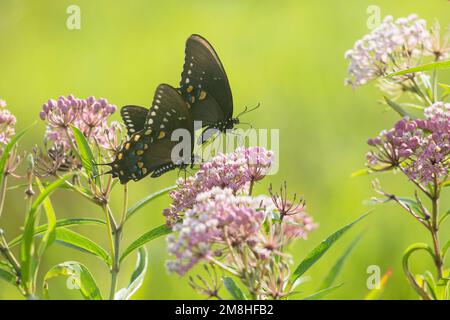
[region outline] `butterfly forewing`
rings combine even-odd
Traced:
[[[129,105],[122,107],[120,113],[123,121],[126,127],[128,136],[130,136],[139,131],[143,130],[145,125],[145,121],[149,110],[143,107],[132,105]]]
[[[166,133],[170,133],[179,128],[185,128],[190,130],[190,127],[193,127],[193,123],[189,110],[190,106],[183,98],[178,91],[169,85],[165,84],[162,84],[157,87],[151,107],[145,120],[145,129],[157,138]]]
[[[227,76],[217,54],[209,42],[199,35],[193,35],[186,41],[185,59],[180,86],[180,90],[183,96],[192,106],[192,116],[194,120],[199,120],[203,121],[205,126],[213,125],[232,117],[233,109],[233,104],[231,90]]]

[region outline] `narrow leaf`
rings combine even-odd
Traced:
[[[350,254],[362,237],[364,233],[360,233],[349,245],[343,253],[338,259],[328,274],[325,278],[320,288],[321,289],[323,289],[331,287],[335,280],[338,276],[346,260]]]
[[[56,228],[67,227],[90,224],[97,225],[104,225],[105,223],[103,220],[94,218],[71,218],[67,219],[63,219],[56,221],[55,229]],[[42,234],[48,228],[47,224],[37,226],[34,231],[34,236],[36,236]],[[10,248],[14,247],[19,244],[22,240],[22,234],[11,241],[8,245]]]
[[[91,300],[102,300],[102,296],[100,291],[91,273],[85,266],[80,263],[73,261],[69,261],[57,265],[50,269],[47,273],[44,278],[44,291],[47,297],[48,295],[48,280],[60,276],[67,277],[67,281],[66,284],[68,289],[72,289],[77,290],[81,293],[84,299]]]
[[[177,187],[174,184],[173,186],[167,187],[145,197],[136,203],[131,207],[128,209],[126,218],[128,219],[135,213],[143,207],[148,204],[152,201],[166,194]]]
[[[111,258],[107,252],[99,245],[93,241],[86,237],[78,233],[68,229],[62,228],[56,229],[56,240],[57,242],[72,248],[88,253],[92,254],[100,258],[109,266],[111,266]]]
[[[246,298],[240,288],[239,288],[231,277],[224,276],[222,279],[224,285],[227,290],[231,295],[234,300],[246,300]]]
[[[448,61],[440,61],[429,63],[414,67],[406,69],[387,75],[387,77],[391,77],[395,76],[402,75],[419,72],[426,71],[443,69],[450,68],[450,60],[446,60]]]
[[[386,97],[384,97],[385,101],[387,104],[389,106],[401,116],[404,117],[410,117],[408,118],[413,119],[415,118],[411,115],[400,106],[400,105]]]
[[[120,258],[120,262],[121,261],[132,252],[137,249],[141,247],[147,243],[155,239],[168,234],[171,233],[171,229],[165,225],[161,225],[147,232],[140,237],[128,246],[122,254]]]
[[[49,197],[44,199],[43,204],[44,210],[46,214],[47,220],[47,228],[44,235],[42,240],[39,246],[38,255],[38,259],[42,257],[47,248],[52,244],[55,239],[56,216],[51,202]],[[40,182],[40,180],[36,177],[36,181],[41,192],[43,192],[44,188]]]
[[[128,287],[120,289],[115,296],[115,300],[129,300],[134,293],[140,288],[143,283],[145,275],[147,271],[148,265],[148,261],[147,252],[145,247],[141,247],[138,252],[136,266],[134,271],[131,277]]]
[[[331,287],[320,290],[313,294],[302,299],[305,300],[317,300],[321,299],[327,295],[333,292],[339,288],[344,284],[342,282],[341,284]]]
[[[76,127],[72,125],[71,127],[78,150],[81,162],[83,167],[91,178],[95,178],[96,183],[99,184],[100,180],[98,176],[98,171],[92,151],[87,140],[82,132]]]
[[[347,231],[355,224],[364,218],[368,215],[368,212],[351,223],[346,225],[340,229],[329,236],[324,240],[306,256],[302,262],[298,266],[294,272],[291,277],[291,282],[294,282],[301,276],[320,259],[331,246]]]
[[[0,262],[0,279],[2,279],[7,282],[15,286],[17,286],[17,279],[11,267],[5,263],[1,261]]]
[[[33,265],[34,246],[33,243],[35,225],[36,217],[37,219],[38,210],[46,198],[52,194],[55,190],[65,183],[66,180],[70,178],[73,174],[69,173],[49,185],[37,196],[25,218],[25,225],[23,233],[22,243],[21,247],[20,256],[22,270],[22,279],[25,286],[29,286],[31,284]]]

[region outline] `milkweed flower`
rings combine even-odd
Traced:
[[[375,170],[384,170],[392,168],[398,168],[405,172],[411,180],[415,180],[424,183],[432,182],[435,179],[441,179],[446,177],[449,173],[450,141],[450,103],[437,102],[425,109],[425,119],[410,120],[406,118],[398,121],[392,129],[382,131],[378,137],[368,140],[368,144],[376,149],[367,154],[367,165]]]
[[[175,256],[176,260],[168,262],[167,266],[170,271],[184,274],[198,262],[219,255],[226,249],[227,245],[240,246],[247,244],[252,247],[256,245],[255,240],[265,218],[267,207],[262,206],[260,199],[244,196],[236,196],[232,189],[215,187],[210,190],[197,195],[195,203],[191,209],[187,210],[182,222],[175,224],[173,228],[174,234],[168,237],[168,247],[169,253]]]
[[[305,212],[289,216],[282,220],[278,220],[279,213],[271,198],[264,195],[254,197],[243,195],[236,195],[232,189],[226,188],[213,187],[212,189],[198,194],[192,208],[187,210],[182,220],[173,225],[173,233],[167,238],[169,254],[173,255],[174,259],[167,262],[168,271],[183,275],[201,261],[206,262],[216,259],[220,259],[231,265],[236,264],[232,268],[239,268],[241,264],[238,260],[245,259],[245,265],[249,268],[259,266],[277,257],[290,260],[290,255],[283,252],[283,248],[292,240],[296,238],[306,239],[308,233],[317,227]]]
[[[85,136],[91,142],[96,141],[100,147],[105,148],[109,147],[109,140],[105,132],[116,129],[117,125],[109,125],[107,120],[116,110],[116,106],[111,104],[104,98],[97,99],[94,97],[89,97],[85,99],[80,99],[70,95],[66,97],[61,95],[57,100],[50,99],[44,104],[40,113],[40,118],[47,123],[47,128],[45,136],[46,140],[63,145],[67,151],[70,147],[70,141],[67,135],[68,127],[72,125],[80,129]]]
[[[11,137],[15,135],[15,130],[14,128],[16,123],[16,119],[15,116],[5,107],[7,106],[5,101],[0,99],[0,145],[4,146],[5,145],[10,142]]]
[[[227,154],[219,154],[207,162],[201,163],[199,169],[194,176],[186,179],[178,179],[176,189],[169,194],[172,199],[172,203],[170,207],[164,210],[163,214],[165,215],[168,226],[179,220],[179,214],[187,209],[191,208],[199,194],[209,190],[214,187],[227,188],[232,190],[234,194],[247,194],[251,183],[261,180],[269,171],[274,160],[274,153],[261,147],[250,147],[248,148],[238,148],[234,152]]]
[[[441,44],[439,30],[438,26],[428,30],[426,21],[419,18],[415,13],[405,18],[401,18],[394,20],[392,16],[387,16],[380,25],[355,43],[352,49],[348,50],[345,54],[345,58],[350,61],[348,72],[349,76],[345,81],[346,85],[351,85],[355,88],[365,84],[372,80],[385,75],[414,65],[422,58],[428,56],[434,56],[436,59],[443,60],[448,57],[449,51],[445,41]],[[406,77],[397,79],[401,81],[409,79]]]

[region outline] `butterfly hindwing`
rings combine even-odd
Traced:
[[[232,117],[233,111],[233,104],[231,90],[226,73],[218,56],[214,49],[208,41],[199,35],[193,35],[188,38],[186,44],[184,68],[181,76],[180,89],[181,93],[186,100],[192,105],[191,112],[193,119],[203,121],[203,126],[210,126],[220,122],[223,122]]]
[[[126,127],[128,136],[130,136],[137,132],[142,130],[144,128],[147,115],[149,111],[147,108],[133,105],[129,105],[122,107],[120,113],[123,121]]]
[[[160,175],[176,167],[183,166],[186,161],[184,158],[188,158],[192,155],[180,157],[172,157],[172,150],[180,141],[171,141],[173,131],[177,129],[184,129],[183,139],[188,138],[190,144],[185,148],[192,153],[193,143],[193,121],[190,115],[188,105],[176,89],[167,85],[160,85],[156,91],[154,100],[155,104],[151,107],[143,129],[131,135],[118,154],[115,160],[111,164],[113,177],[119,177],[121,183],[124,184],[131,180],[137,181],[150,174],[155,177]],[[150,115],[152,110],[157,111],[154,115]],[[154,119],[150,124],[147,119]],[[167,116],[170,121],[164,121]],[[170,111],[171,116],[165,113]]]

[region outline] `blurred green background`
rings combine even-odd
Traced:
[[[184,42],[191,33],[198,33],[210,40],[218,52],[228,74],[232,89],[236,111],[261,102],[262,108],[244,117],[257,128],[280,128],[280,173],[263,180],[255,191],[264,193],[270,181],[276,185],[287,179],[290,191],[305,195],[308,205],[308,211],[321,225],[306,241],[301,241],[291,248],[297,262],[328,234],[370,209],[362,203],[373,195],[370,183],[374,177],[349,178],[351,173],[363,167],[367,138],[392,125],[397,116],[376,102],[380,96],[373,84],[355,91],[343,85],[348,63],[343,57],[345,51],[367,32],[368,5],[380,6],[382,16],[390,14],[397,18],[416,12],[431,24],[436,17],[444,27],[449,24],[450,3],[444,0],[420,1],[381,1],[367,0],[339,1],[213,1],[209,0],[173,1],[42,0],[38,1],[0,0],[0,97],[7,101],[9,109],[18,117],[17,129],[22,129],[37,119],[41,106],[47,99],[65,95],[105,97],[115,105],[135,104],[149,106],[156,86],[162,82],[178,85],[184,56]],[[347,262],[339,279],[346,284],[328,297],[339,299],[361,299],[368,291],[366,285],[368,265],[379,265],[383,274],[391,266],[394,272],[380,298],[387,299],[412,299],[417,297],[409,287],[401,269],[401,256],[407,246],[415,241],[430,242],[422,227],[393,204],[375,208],[375,212],[343,238],[309,273],[312,280],[299,289],[307,293],[319,286],[324,276],[348,243],[361,231],[366,234]],[[148,244],[150,267],[144,285],[134,297],[138,299],[174,299],[201,298],[187,285],[187,278],[167,274],[163,263],[167,258],[164,238]],[[69,260],[80,260],[92,270],[105,295],[109,286],[109,272],[97,259],[55,244],[47,253],[41,273],[58,263]],[[164,222],[160,211],[168,205],[167,195],[137,214],[126,227],[123,243],[129,243],[147,230]],[[59,217],[103,217],[101,211],[73,193],[58,192],[52,199]],[[0,219],[0,223],[9,240],[19,234],[24,218],[24,195],[22,190],[8,192],[5,211]],[[158,179],[147,179],[130,184],[131,204],[146,195],[173,184],[178,174],[174,171]],[[386,190],[409,196],[412,189],[405,187],[403,176],[382,175],[381,180]],[[21,149],[30,150],[34,144],[41,144],[45,125],[40,121],[21,143]],[[81,30],[66,29],[67,7],[76,3],[81,9]],[[66,289],[64,280],[52,280],[50,291],[53,298],[81,298],[77,293]],[[93,226],[76,229],[107,246],[105,230]],[[22,298],[15,289],[0,281],[0,298]],[[122,267],[120,285],[126,285],[135,262],[130,257]],[[426,257],[417,255],[415,271],[419,272],[432,267]],[[118,213],[121,205],[121,192],[116,192],[112,205]],[[447,224],[442,231],[444,238],[450,237]]]

